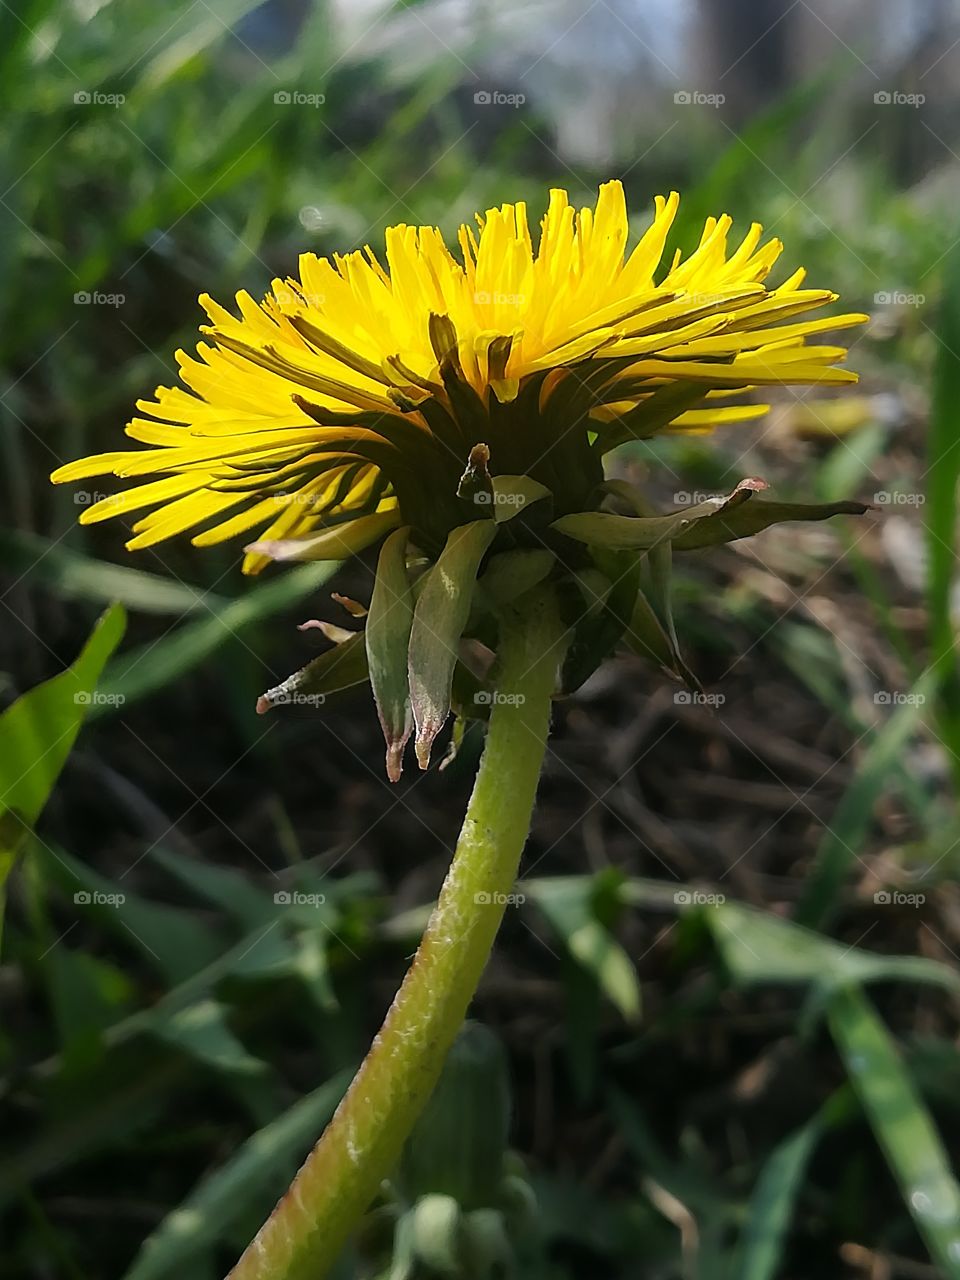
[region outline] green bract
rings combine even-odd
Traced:
[[[572,693],[618,648],[643,657],[688,686],[700,688],[681,653],[670,602],[672,555],[748,537],[780,522],[823,520],[839,514],[863,514],[868,506],[851,501],[811,504],[778,502],[757,496],[768,486],[760,479],[743,479],[732,492],[666,514],[654,514],[643,492],[617,478],[600,483],[592,492],[593,509],[554,518],[554,495],[540,482],[528,476],[490,474],[494,458],[482,443],[472,449],[455,495],[464,516],[432,563],[410,526],[395,529],[382,545],[364,635],[320,624],[337,645],[260,700],[261,711],[284,702],[321,702],[324,695],[370,679],[385,739],[388,777],[399,779],[404,747],[415,725],[417,758],[423,769],[429,764],[432,745],[453,708],[459,719],[487,719],[492,701],[511,692],[500,688],[497,659],[503,610],[523,611],[525,594],[546,584],[552,586],[572,635],[555,693]]]

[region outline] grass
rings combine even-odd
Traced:
[[[312,565],[251,585],[240,580],[232,550],[198,556],[180,547],[129,559],[114,528],[77,529],[72,496],[45,483],[57,461],[111,445],[133,399],[171,376],[174,349],[193,340],[197,292],[259,291],[304,248],[332,252],[402,219],[454,222],[487,202],[577,182],[534,139],[547,128],[534,114],[479,141],[453,60],[439,58],[420,83],[357,47],[325,75],[328,14],[317,5],[289,50],[252,55],[247,3],[151,8],[107,2],[92,25],[49,0],[0,9],[0,87],[9,119],[0,220],[3,396],[5,717],[0,722],[0,768],[9,814],[0,822],[9,894],[2,969],[3,1275],[216,1278],[246,1243],[323,1124],[389,1001],[442,875],[480,745],[471,733],[451,769],[385,789],[375,715],[363,694],[343,692],[318,714],[280,709],[258,719],[255,698],[317,652],[293,627],[309,613],[335,617],[321,593],[330,567]],[[660,679],[633,663],[614,666],[561,710],[521,888],[475,1010],[508,1047],[514,1085],[513,1143],[538,1194],[537,1228],[523,1274],[553,1280],[595,1276],[760,1280],[890,1266],[892,1275],[960,1275],[957,1191],[946,1155],[958,1141],[954,895],[960,719],[950,606],[956,534],[957,260],[935,265],[954,223],[895,188],[880,147],[869,140],[808,196],[833,157],[814,84],[717,148],[691,135],[685,153],[688,238],[698,216],[722,206],[766,221],[853,308],[901,286],[928,298],[856,345],[865,393],[860,424],[831,430],[829,401],[784,402],[774,432],[636,451],[624,463],[661,497],[765,473],[784,498],[866,497],[897,489],[927,498],[827,532],[770,533],[754,544],[681,561],[674,610],[687,658],[722,703],[717,714],[676,704]],[[385,1274],[393,1207],[386,1202],[343,1264],[343,1277]],[[927,543],[927,569],[913,582],[891,560],[890,531]],[[285,87],[327,95],[323,113],[274,104]],[[370,571],[353,565],[339,588],[365,600]],[[629,175],[638,202],[658,183],[649,161]],[[29,796],[18,782],[32,756],[43,762]],[[76,293],[123,294],[122,305],[73,301]],[[324,903],[286,906],[274,896],[295,891]],[[73,99],[93,92],[124,96],[123,105]],[[906,404],[891,423],[879,394]],[[101,698],[75,703],[77,680]]]

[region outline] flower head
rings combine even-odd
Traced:
[[[287,556],[326,554],[316,532],[334,528],[339,555],[402,519],[437,547],[468,515],[456,498],[457,482],[473,445],[487,444],[494,473],[529,475],[551,487],[559,515],[582,509],[601,475],[600,458],[611,446],[664,431],[695,431],[759,416],[766,406],[742,401],[740,392],[774,383],[850,383],[856,376],[835,366],[844,349],[807,343],[811,335],[861,322],[861,314],[795,319],[836,299],[827,289],[804,289],[802,269],[771,290],[764,283],[783,248],[776,238],[762,243],[758,224],[731,250],[729,216],[708,219],[696,251],[660,270],[665,243],[678,208],[678,196],[657,197],[653,222],[629,253],[626,204],[619,181],[602,185],[595,209],[574,210],[563,191],[552,191],[538,245],[530,234],[525,204],[504,205],[460,229],[458,259],[435,228],[399,226],[387,230],[384,265],[370,249],[328,259],[302,254],[299,279],[277,280],[261,304],[238,293],[238,317],[206,296],[200,299],[210,320],[196,355],[177,352],[184,388],[160,387],[126,429],[145,449],[104,453],[62,467],[52,476],[57,483],[111,473],[135,485],[84,510],[82,523],[142,510],[128,548],[137,550],[189,530],[200,547],[257,531],[265,548],[248,551],[243,568],[253,574],[267,565],[272,542]]]
[[[756,388],[779,384],[852,382],[843,347],[818,344],[816,334],[861,323],[862,314],[807,317],[837,296],[825,289],[804,289],[801,269],[772,289],[765,283],[783,248],[754,223],[738,244],[730,245],[731,218],[709,218],[694,253],[662,261],[679,200],[657,197],[652,222],[631,250],[623,187],[612,181],[601,186],[595,208],[573,209],[564,191],[553,191],[535,243],[523,203],[493,209],[459,232],[456,256],[435,227],[396,226],[387,231],[383,262],[369,248],[330,259],[301,255],[299,279],[276,280],[261,304],[240,292],[235,315],[207,297],[200,298],[210,320],[195,356],[177,353],[183,387],[160,387],[126,428],[143,449],[105,453],[59,468],[56,483],[111,473],[136,484],[83,510],[82,523],[140,511],[128,548],[146,547],[186,531],[200,547],[251,533],[243,568],[256,574],[272,559],[342,559],[402,525],[401,561],[412,544],[428,564],[459,546],[460,568],[472,580],[488,552],[524,549],[548,553],[576,572],[606,554],[723,540],[786,518],[815,518],[759,501],[743,506],[760,485],[752,481],[718,506],[657,518],[604,482],[603,456],[618,445],[664,432],[698,432],[759,417],[768,407],[744,398]],[[470,612],[470,596],[454,612],[462,630]],[[429,723],[447,714],[449,686]],[[602,510],[625,499],[629,515]],[[483,521],[476,537],[462,530]]]

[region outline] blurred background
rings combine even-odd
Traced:
[[[960,368],[960,4],[953,0],[480,0],[168,0],[21,0],[0,6],[0,263],[0,402],[2,465],[0,660],[3,706],[73,663],[105,607],[121,601],[128,623],[88,706],[69,705],[49,742],[0,723],[0,773],[7,805],[36,823],[0,817],[9,889],[0,984],[2,1275],[33,1280],[214,1280],[229,1269],[326,1121],[400,981],[448,862],[481,744],[471,733],[452,767],[386,784],[377,718],[367,689],[257,718],[255,700],[327,643],[295,626],[310,616],[350,625],[329,590],[368,599],[370,566],[308,565],[242,580],[239,545],[196,552],[184,540],[129,556],[119,521],[81,530],[75,518],[100,492],[48,486],[49,471],[80,454],[116,448],[135,399],[175,380],[174,350],[194,345],[200,292],[260,294],[307,249],[324,254],[372,243],[397,221],[455,227],[489,205],[526,198],[536,218],[552,185],[592,202],[599,181],[620,176],[639,232],[659,191],[684,197],[672,245],[691,248],[708,213],[760,221],[787,244],[781,279],[798,264],[872,321],[847,335],[859,388],[784,392],[761,425],[630,448],[618,465],[666,507],[760,474],[787,500],[864,499],[876,508],[862,519],[789,527],[684,559],[676,566],[677,628],[709,696],[696,701],[632,658],[611,662],[559,710],[520,886],[474,1008],[507,1049],[514,1095],[511,1140],[539,1199],[518,1274],[552,1280],[786,1280],[960,1276],[960,1199],[948,1159],[960,1142],[958,1026],[960,706],[953,647]],[[343,1261],[342,1277],[388,1275],[389,1250],[368,1242]],[[95,677],[120,635],[113,613],[81,660]],[[48,784],[22,804],[9,801],[28,770]]]

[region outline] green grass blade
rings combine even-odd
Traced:
[[[215,960],[222,952],[222,943],[214,931],[199,927],[196,913],[143,897],[126,885],[110,879],[71,855],[62,846],[39,842],[33,852],[46,885],[59,884],[71,898],[104,927],[126,942],[135,944],[145,959],[171,986],[185,980]],[[109,895],[123,894],[122,913],[109,903]]]
[[[929,676],[914,687],[915,700],[897,708],[873,739],[854,778],[840,801],[820,844],[813,869],[807,881],[797,912],[797,921],[808,926],[822,927],[840,907],[839,893],[844,880],[856,859],[869,831],[875,804],[886,790],[891,774],[898,772],[906,745],[919,726],[924,706],[934,682]]]
[[[776,1280],[787,1234],[807,1166],[817,1144],[825,1130],[837,1122],[840,1114],[846,1112],[852,1099],[846,1086],[833,1095],[811,1119],[775,1147],[763,1166],[751,1196],[741,1244],[729,1280]]]
[[[31,585],[37,584],[50,588],[59,598],[93,601],[105,604],[120,603],[133,612],[182,615],[226,606],[228,599],[164,576],[125,566],[108,563],[71,550],[57,542],[20,531],[0,530],[0,552],[8,569]]]
[[[772,1280],[776,1275],[795,1200],[807,1165],[821,1133],[820,1117],[816,1117],[776,1147],[765,1165],[751,1198],[744,1237],[742,1258],[734,1273],[741,1280]]]
[[[628,954],[597,915],[594,893],[596,882],[594,877],[560,877],[521,882],[521,886],[536,904],[557,936],[564,944],[572,957],[594,980],[599,988],[629,1024],[639,1022],[641,1008],[641,989],[636,969]]]
[[[734,980],[745,985],[771,983],[806,984],[827,992],[834,985],[874,981],[909,981],[928,982],[955,992],[960,991],[960,976],[952,967],[921,956],[902,956],[879,954],[844,945],[775,915],[735,902],[701,908],[702,915]]]
[[[887,1030],[863,993],[854,986],[836,992],[829,1003],[828,1023],[858,1097],[900,1189],[913,1220],[945,1280],[960,1280],[960,1188],[950,1167],[943,1144]]]
[[[928,595],[931,659],[938,684],[937,714],[940,727],[957,783],[960,787],[960,672],[951,607],[952,587],[956,571],[957,487],[960,476],[960,292],[960,251],[954,249],[948,260],[938,337],[938,346],[929,434],[929,474],[925,521],[929,558]]]
[[[123,1280],[157,1280],[178,1275],[189,1259],[222,1238],[229,1227],[246,1213],[259,1211],[260,1202],[281,1186],[316,1135],[329,1120],[353,1073],[345,1070],[293,1105],[289,1110],[251,1136],[229,1160],[197,1187],[178,1208],[169,1214],[145,1242]]]
[[[276,580],[256,588],[243,597],[210,608],[208,617],[192,621],[158,640],[126,653],[121,662],[110,666],[104,685],[105,694],[122,696],[126,705],[154,692],[180,677],[209,657],[234,636],[258,622],[291,606],[314,592],[330,578],[339,566],[337,562],[326,561],[296,567]],[[96,712],[110,710],[110,705],[95,708]]]
[[[121,606],[115,606],[102,615],[73,666],[25,693],[0,715],[0,935],[4,916],[6,881],[13,868],[26,837],[42,811],[71,750],[82,725],[93,707],[93,694],[97,688],[104,665],[123,635],[127,619]]]
[[[122,637],[125,626],[125,615],[121,606],[115,606],[101,617],[80,655],[71,667],[21,696],[0,717],[0,811],[14,812],[26,825],[32,825],[38,817],[68,756],[81,726],[94,704],[94,697],[104,665]]]

